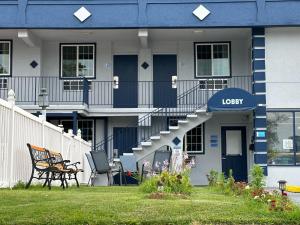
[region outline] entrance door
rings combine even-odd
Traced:
[[[138,66],[138,55],[114,55],[113,62],[114,63],[113,68],[113,75],[119,78],[119,84],[115,86],[113,92],[114,104],[114,108],[137,108],[138,104]]]
[[[137,146],[137,128],[135,127],[114,127],[113,130],[113,147],[114,149],[118,149],[118,152],[119,156],[123,154],[124,153],[133,153],[132,148]]]
[[[172,87],[172,76],[177,76],[177,55],[153,55],[153,103],[154,107],[177,107],[177,89]]]
[[[229,170],[232,169],[235,180],[240,181],[247,181],[247,160],[246,128],[244,127],[221,127],[222,149],[222,170],[226,176],[229,174]]]

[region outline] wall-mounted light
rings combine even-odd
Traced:
[[[113,79],[113,87],[114,89],[118,89],[119,87],[119,77],[118,76],[114,76]]]
[[[176,76],[172,76],[172,88],[176,89],[177,87],[177,76],[175,75]]]

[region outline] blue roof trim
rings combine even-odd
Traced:
[[[70,28],[87,28],[91,29],[102,28],[160,28],[217,27],[251,27],[274,26],[300,26],[300,20],[299,14],[300,8],[300,1],[288,0],[200,0],[159,0],[84,0],[43,0],[7,0],[5,1],[0,1],[0,9],[1,13],[0,28]],[[93,15],[86,22],[82,23],[75,18],[72,14],[82,6],[86,7]],[[193,10],[197,8],[200,4],[204,5],[211,13],[208,17],[201,21],[192,14]]]

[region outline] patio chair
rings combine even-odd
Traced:
[[[124,181],[125,181],[125,185],[127,185],[127,178],[126,173],[130,173],[138,175],[139,173],[138,166],[138,162],[137,164],[136,158],[133,153],[124,153],[124,154],[120,156],[120,161],[122,166]]]
[[[90,153],[85,153],[87,159],[91,170],[91,173],[88,181],[88,185],[89,185],[91,181],[91,186],[93,186],[93,181],[95,178],[97,174],[96,173],[96,169],[95,165],[93,161],[93,159]]]
[[[113,173],[122,173],[123,175],[122,167],[118,169],[115,169],[110,166],[109,163],[107,156],[105,151],[92,151],[90,152],[95,166],[96,171],[95,172],[96,176],[102,174],[107,174],[108,182],[108,184],[109,186],[113,184]],[[95,179],[91,183],[93,187],[95,180]]]
[[[51,182],[48,182],[50,177],[50,173],[55,169],[51,166],[51,158],[48,151],[44,148],[27,143],[27,147],[28,147],[32,163],[32,172],[29,180],[26,185],[25,189],[29,188],[30,185],[33,179],[41,180],[45,180],[43,187],[44,186],[48,183],[48,188],[51,189]],[[36,177],[35,175],[36,172]]]
[[[141,182],[143,181],[144,177],[147,173],[152,172],[156,174],[160,174],[165,166],[169,169],[172,153],[172,151],[161,150],[157,150],[154,155],[151,171],[147,171],[144,164],[142,165]],[[167,162],[167,165],[165,165],[165,162]]]

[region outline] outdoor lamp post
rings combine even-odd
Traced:
[[[288,183],[284,180],[280,180],[278,181],[279,185],[279,189],[281,190],[282,195],[283,195],[286,188],[286,183]]]
[[[46,119],[46,109],[49,105],[49,101],[48,94],[46,88],[41,88],[40,92],[38,96],[38,103],[40,108],[41,106],[42,110],[42,117],[45,121]]]

